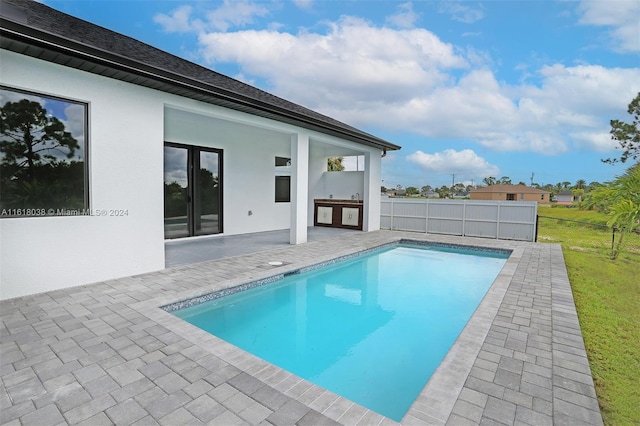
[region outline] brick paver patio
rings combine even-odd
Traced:
[[[391,424],[395,422],[274,366],[208,334],[162,310],[158,306],[362,250],[403,238],[513,249],[512,255],[458,340],[403,420],[402,424],[519,424],[526,425],[603,424],[596,398],[560,245],[553,245],[383,231],[345,235],[332,239],[174,268],[148,274],[14,299],[0,302],[1,321],[0,338],[0,423],[4,425],[59,425],[64,424],[109,425],[272,424],[276,425]],[[276,259],[286,264],[277,268],[267,264]]]

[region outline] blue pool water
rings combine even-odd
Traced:
[[[375,252],[313,271],[289,276],[281,280],[173,312],[177,316],[253,354],[301,377],[396,421],[400,421],[444,357],[475,310],[506,261],[508,255],[474,251],[399,246]]]

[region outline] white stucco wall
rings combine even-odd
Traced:
[[[368,204],[379,217],[379,189],[380,151],[337,138],[274,121],[102,77],[1,50],[0,55],[0,75],[4,85],[37,93],[43,96],[53,96],[87,103],[89,108],[88,149],[90,204],[92,210],[127,210],[128,216],[96,216],[13,218],[0,218],[0,299],[4,299],[164,269],[163,181],[164,141],[223,149],[223,184],[224,234],[229,235],[290,228],[292,203],[275,203],[275,156],[291,158],[293,135],[303,134],[309,139],[307,202],[307,225],[313,225],[313,198],[327,198],[329,194],[325,177],[327,155],[365,154],[372,162],[364,173],[360,172],[345,180],[345,198],[358,191],[365,198],[378,194],[377,205]],[[367,190],[370,175],[377,180],[370,195]],[[339,184],[331,182],[329,191],[333,191]],[[335,198],[344,196],[336,188]]]
[[[225,235],[230,235],[289,228],[290,203],[275,203],[275,156],[290,158],[290,135],[273,131],[218,119],[215,114],[221,114],[220,108],[211,105],[199,104],[196,110],[180,110],[174,105],[165,107],[165,141],[171,142],[215,148],[223,150],[223,230]],[[180,99],[171,100],[180,103]]]
[[[160,93],[128,84],[63,67],[2,50],[0,54],[0,73],[3,85],[88,103],[89,107],[89,176],[91,209],[126,209],[129,216],[114,217],[106,216],[15,218],[0,218],[0,299],[8,298],[158,270],[164,267],[162,178],[163,172],[163,105]]]
[[[323,176],[325,196],[320,198],[329,198],[332,196],[333,199],[352,199],[352,196],[357,196],[360,200],[364,200],[364,171],[345,171],[339,172],[336,171],[332,172],[324,172]]]

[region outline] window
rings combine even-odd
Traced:
[[[89,214],[87,155],[87,105],[83,103],[31,93],[0,86],[0,217],[76,215]]]
[[[507,193],[506,196],[506,200],[509,201],[515,201],[516,197],[516,194],[511,193]]]
[[[541,200],[544,200],[544,194],[541,194]]]
[[[290,188],[291,180],[290,173],[291,161],[289,158],[281,157],[275,157],[275,202],[290,202]]]
[[[290,202],[290,176],[275,176],[275,202]]]
[[[338,171],[365,171],[365,159],[363,155],[359,156],[356,155],[352,156],[347,156],[327,157],[327,172]]]

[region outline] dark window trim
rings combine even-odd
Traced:
[[[89,115],[90,117],[90,102],[77,100],[30,90],[0,84],[0,89],[12,91],[18,93],[70,103],[77,104],[84,106],[84,155],[84,186],[83,190],[84,196],[84,209],[83,214],[78,214],[78,216],[85,216],[91,214],[90,184],[89,179],[90,175],[89,171],[90,155],[89,143],[91,133]],[[0,217],[15,218],[44,217],[69,216],[55,213],[38,216],[15,216],[9,215]]]

